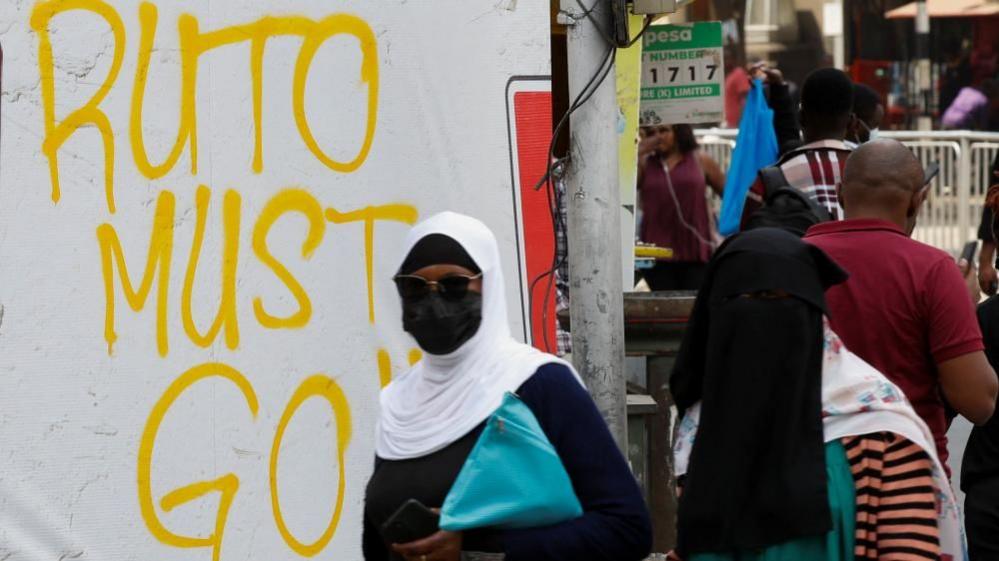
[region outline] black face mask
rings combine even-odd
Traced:
[[[411,334],[425,352],[434,355],[446,355],[455,351],[475,335],[481,323],[482,295],[469,290],[460,300],[449,300],[441,297],[439,293],[433,292],[417,301],[403,300],[403,329]]]

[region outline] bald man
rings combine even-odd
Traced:
[[[923,169],[911,152],[896,140],[878,139],[861,145],[847,160],[838,197],[845,210],[845,221],[821,223],[809,229],[804,240],[819,247],[850,273],[849,281],[827,291],[831,325],[848,347],[899,385],[933,433],[941,460],[946,464],[948,419],[945,402],[978,426],[988,421],[993,413],[999,383],[984,354],[982,337],[964,280],[951,255],[910,238],[919,212],[927,194]]]

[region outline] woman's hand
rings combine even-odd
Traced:
[[[408,561],[460,561],[460,555],[462,544],[462,536],[461,532],[439,531],[426,538],[405,544],[393,544],[392,549],[398,554],[403,556]]]

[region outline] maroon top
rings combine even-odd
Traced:
[[[965,283],[953,258],[947,253],[911,239],[892,223],[868,218],[818,224],[809,229],[804,241],[819,247],[851,274],[847,281],[828,290],[826,294],[831,326],[849,349],[884,374],[904,391],[916,411],[932,431],[940,458],[945,466],[948,458],[946,432],[947,426],[937,364],[984,349],[981,332]]]
[[[711,233],[709,225],[705,175],[698,161],[696,152],[689,152],[667,175],[663,160],[654,156],[648,158],[644,164],[640,193],[643,217],[640,236],[642,241],[673,250],[673,261],[706,263],[711,257]],[[675,197],[670,192],[671,184]]]

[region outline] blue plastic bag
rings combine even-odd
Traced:
[[[778,148],[776,135],[773,124],[773,112],[767,104],[763,91],[763,83],[761,79],[755,79],[748,95],[739,126],[739,131],[727,176],[719,222],[719,231],[724,237],[735,233],[739,230],[747,193],[754,182],[760,169],[774,164],[778,157]]]
[[[583,511],[570,479],[557,452],[544,433],[530,409],[512,393],[507,393],[502,404],[491,417],[450,490],[441,511],[440,528],[449,531],[461,531],[478,528],[492,528],[509,529],[547,526],[579,517]]]

